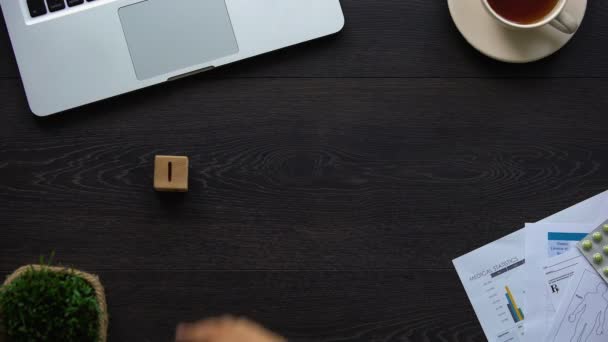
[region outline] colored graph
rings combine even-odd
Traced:
[[[522,310],[521,309],[517,304],[513,295],[509,287],[507,285],[505,288],[506,292],[505,296],[506,296],[508,303],[507,305],[511,314],[512,317],[515,323],[522,321],[524,319],[524,315]]]

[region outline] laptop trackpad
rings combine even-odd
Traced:
[[[195,65],[206,63],[238,52],[238,47],[225,2],[225,0],[149,0],[128,6],[119,9],[119,15],[138,80],[143,80]]]

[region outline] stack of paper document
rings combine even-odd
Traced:
[[[608,218],[608,191],[534,224],[529,224],[514,233],[480,248],[453,261],[456,269],[488,340],[492,342],[608,342],[608,286],[576,248],[576,243],[587,236],[591,231]]]

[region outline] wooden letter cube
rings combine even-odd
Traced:
[[[155,157],[154,182],[154,186],[155,190],[165,192],[188,192],[188,175],[189,161],[187,157],[179,156],[163,156],[159,155]]]

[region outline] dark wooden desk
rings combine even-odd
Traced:
[[[110,341],[170,341],[176,322],[227,313],[248,316],[297,341],[484,341],[482,332],[450,260],[515,230],[525,222],[538,220],[608,188],[608,6],[605,0],[590,0],[588,14],[580,32],[566,48],[549,59],[529,65],[505,65],[485,58],[468,45],[452,25],[445,0],[344,0],[347,25],[341,34],[173,83],[126,95],[45,119],[35,118],[28,110],[4,23],[0,24],[0,203],[0,276],[55,249],[59,261],[99,274],[107,289],[111,317]],[[152,189],[152,163],[154,154],[185,154],[191,157],[191,191],[184,196],[158,195]]]

